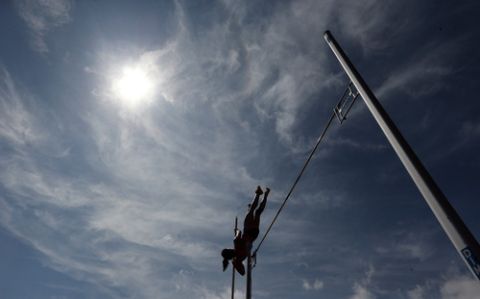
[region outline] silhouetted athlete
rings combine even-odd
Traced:
[[[255,192],[256,194],[251,204],[249,204],[249,208],[244,221],[244,239],[251,244],[253,243],[258,236],[259,232],[260,217],[266,205],[267,198],[269,194],[270,190],[267,186],[265,193],[262,190],[258,185]],[[260,195],[264,194],[263,198],[259,206],[258,204]]]
[[[249,208],[244,221],[244,229],[243,233],[236,228],[234,242],[234,249],[223,249],[221,254],[223,258],[223,271],[225,271],[228,266],[229,259],[232,263],[235,268],[241,275],[245,275],[245,269],[243,265],[243,261],[251,250],[252,244],[258,236],[259,232],[260,217],[266,205],[267,198],[270,191],[267,187],[265,193],[262,190],[259,185],[255,192],[255,196],[251,204],[249,204]],[[264,196],[259,206],[258,204],[259,198],[263,193]]]

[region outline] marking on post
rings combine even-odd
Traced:
[[[479,280],[480,278],[480,264],[477,259],[472,253],[472,252],[469,247],[465,247],[465,248],[461,250],[461,252],[463,256],[466,260],[472,270],[472,272],[476,275]]]

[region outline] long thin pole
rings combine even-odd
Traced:
[[[247,267],[246,286],[246,299],[251,299],[252,280],[252,263],[251,250],[249,250],[248,254],[247,263]]]
[[[375,119],[424,198],[444,230],[460,255],[477,279],[480,280],[480,265],[479,261],[480,253],[480,247],[477,241],[428,172],[381,105],[373,93],[329,31],[325,31],[324,38],[340,63],[345,72],[360,94]]]

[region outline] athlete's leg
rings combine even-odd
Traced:
[[[244,230],[243,228],[244,234],[248,229],[254,225],[254,212],[253,210],[249,210],[245,217],[244,222]]]
[[[254,212],[256,207],[257,207],[260,195],[264,193],[263,192],[260,187],[261,186],[257,186],[257,190],[255,192],[256,194],[253,200],[252,204],[249,205],[249,209],[245,217],[244,222],[244,232],[250,228],[255,226],[254,219]]]
[[[260,195],[264,194],[260,186],[257,186],[257,188],[255,192],[255,196],[249,210],[252,211],[254,211],[257,207]]]
[[[261,214],[265,208],[267,200],[270,191],[271,190],[267,187],[262,200],[258,208],[255,212],[255,214],[254,216],[256,220],[259,219],[259,218]]]

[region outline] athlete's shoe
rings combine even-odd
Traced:
[[[264,194],[265,194],[266,197],[269,193],[270,191],[270,188],[266,187],[266,190]]]
[[[262,195],[263,193],[263,192],[260,186],[257,186],[256,192],[255,190],[256,195]]]

